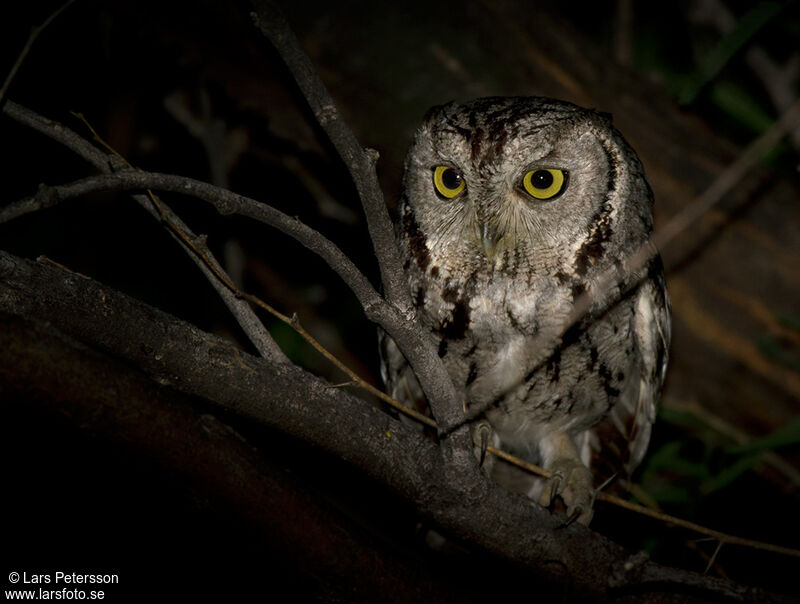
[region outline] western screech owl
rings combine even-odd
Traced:
[[[592,308],[582,320],[560,335],[560,327],[583,291],[593,291],[602,272],[618,267],[649,239],[652,229],[652,194],[636,154],[612,126],[607,115],[548,98],[482,98],[466,104],[451,103],[429,111],[406,158],[398,231],[408,280],[420,321],[433,339],[467,410],[482,410],[472,427],[476,443],[488,435],[492,444],[541,465],[554,474],[547,485],[500,461],[486,459],[489,475],[509,489],[525,492],[547,506],[560,497],[569,515],[586,524],[591,520],[594,489],[591,467],[597,459],[610,457],[629,473],[644,457],[666,368],[670,331],[669,304],[659,257],[611,291],[615,304]],[[390,395],[409,406],[425,409],[424,397],[411,369],[391,339],[382,336],[383,375]],[[545,350],[540,336],[549,334],[552,345]]]

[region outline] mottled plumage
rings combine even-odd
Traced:
[[[648,442],[667,361],[670,327],[668,303],[660,261],[656,258],[643,273],[631,277],[616,294],[618,302],[607,310],[596,309],[558,339],[559,328],[581,293],[592,289],[601,272],[620,264],[649,239],[652,229],[652,195],[637,156],[603,114],[550,98],[482,98],[467,104],[452,103],[430,110],[407,156],[398,228],[408,281],[420,321],[428,331],[468,409],[485,409],[472,426],[476,442],[489,433],[493,444],[546,467],[555,474],[548,486],[498,461],[486,462],[491,476],[509,488],[524,491],[548,505],[557,494],[582,522],[590,521],[593,496],[592,476],[587,469],[601,447],[613,453],[628,472],[642,460]],[[384,335],[381,345],[388,392],[404,404],[424,409],[424,398],[412,371],[392,341]],[[542,341],[554,341],[550,349],[542,349]]]

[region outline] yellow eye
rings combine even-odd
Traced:
[[[436,191],[444,198],[451,199],[462,193],[466,186],[464,178],[453,168],[446,166],[438,166],[434,168],[433,180]]]
[[[528,194],[537,199],[544,200],[550,199],[561,193],[566,185],[567,175],[564,171],[557,169],[537,169],[527,172],[523,178],[522,184],[524,189]]]

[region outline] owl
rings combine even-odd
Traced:
[[[471,428],[478,456],[488,443],[546,468],[552,475],[546,482],[489,456],[482,468],[509,490],[526,493],[546,506],[565,509],[568,518],[588,525],[600,472],[629,474],[641,462],[649,440],[667,364],[670,329],[669,303],[660,260],[656,254],[646,267],[623,280],[610,293],[612,304],[595,304],[583,318],[561,334],[563,324],[583,292],[596,292],[601,275],[616,268],[648,241],[652,230],[652,193],[637,155],[613,126],[608,115],[557,100],[538,97],[490,98],[435,107],[428,112],[407,155],[397,229],[406,275],[420,324],[438,351],[472,421]],[[425,411],[425,397],[411,368],[393,341],[384,334],[381,338],[382,372],[389,394],[406,405]]]

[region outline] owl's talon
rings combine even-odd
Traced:
[[[546,503],[544,503],[545,507],[550,507],[558,494],[559,494],[562,480],[562,476],[559,474],[553,474],[550,480],[550,488],[549,492],[546,497]]]
[[[486,458],[486,454],[491,436],[492,430],[488,422],[482,421],[474,428],[473,437],[473,441],[476,446],[479,447],[479,467],[483,467]]]
[[[583,508],[581,506],[577,506],[574,510],[558,528],[565,528],[573,524],[577,520],[584,514]]]

